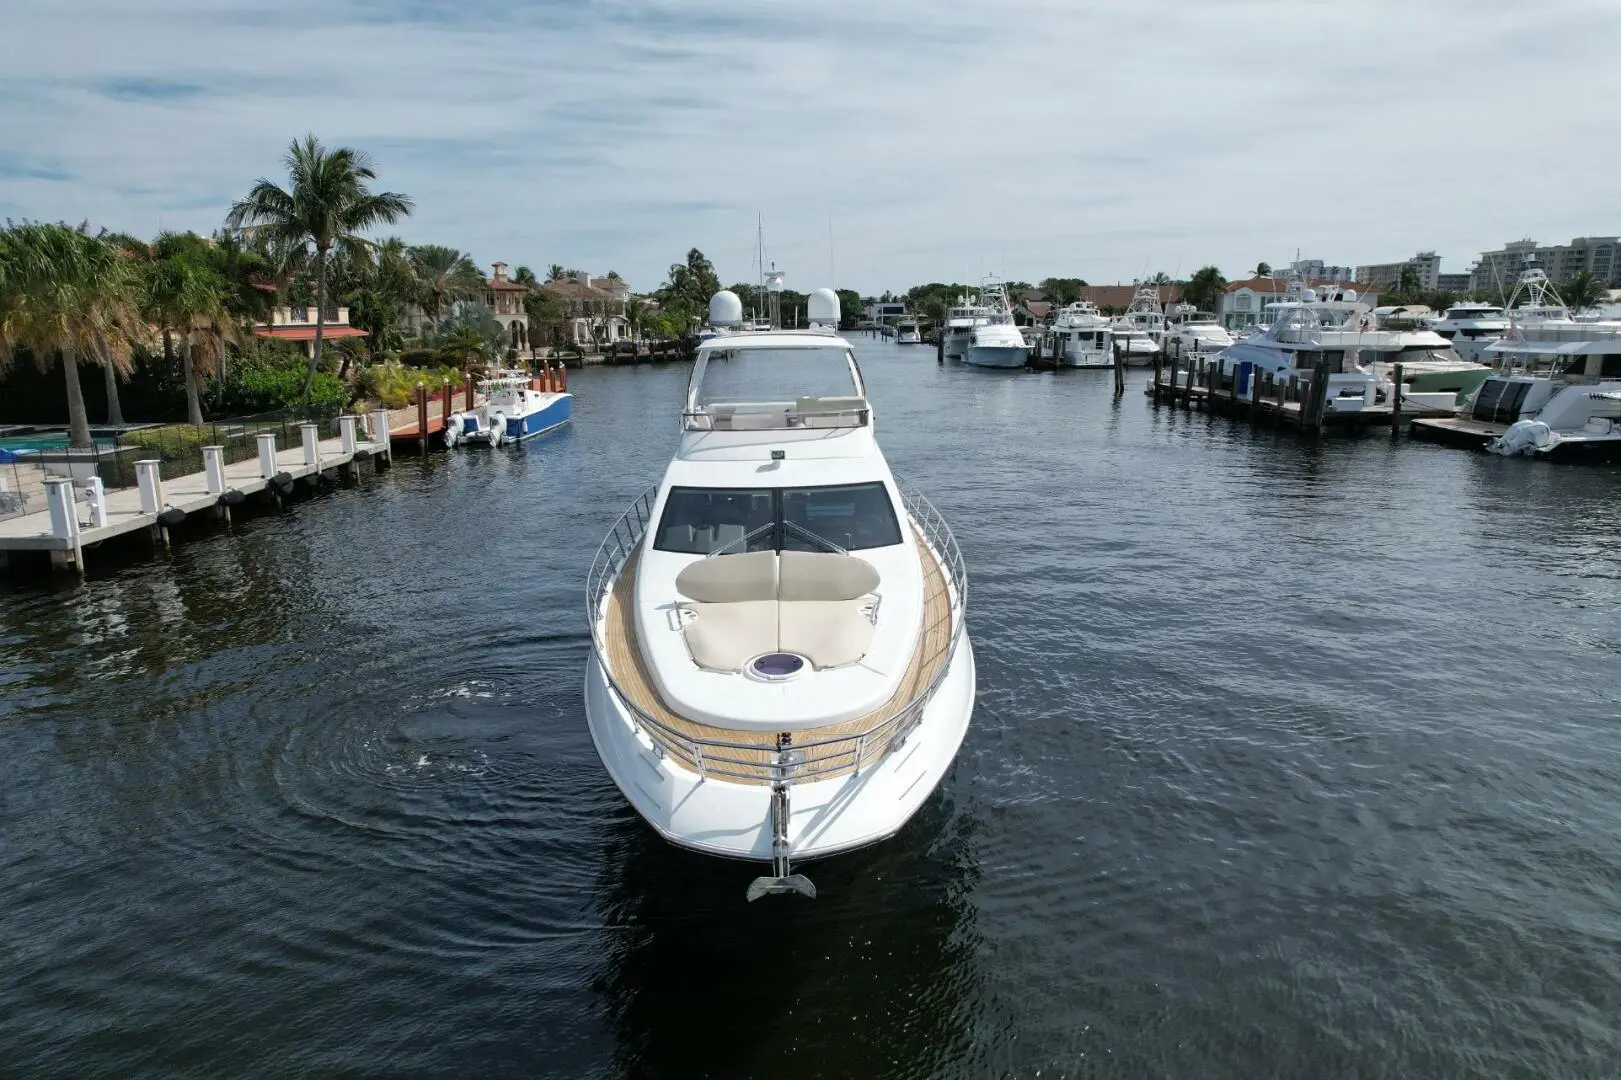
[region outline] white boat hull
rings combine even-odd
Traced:
[[[934,791],[950,768],[968,729],[976,690],[976,669],[967,634],[961,636],[944,677],[917,727],[884,757],[854,775],[791,785],[788,837],[794,862],[824,857],[882,842],[900,830]],[[585,697],[588,726],[605,769],[640,816],[670,843],[711,855],[769,863],[772,859],[771,786],[701,777],[670,757],[658,755],[648,737],[636,729],[632,715],[610,688],[594,651],[586,672]]]
[[[992,346],[968,345],[962,360],[969,365],[991,368],[1021,368],[1027,365],[1028,350],[1023,345]]]
[[[947,359],[962,359],[967,348],[970,338],[970,333],[966,330],[960,333],[956,332],[949,332],[944,340],[944,354]]]

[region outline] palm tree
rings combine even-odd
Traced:
[[[1404,264],[1398,278],[1396,292],[1405,298],[1413,298],[1422,288],[1422,282],[1417,268],[1410,264]]]
[[[567,276],[567,272],[561,264],[554,264],[549,265],[546,280],[550,282],[562,280]]]
[[[97,350],[103,371],[105,393],[107,400],[107,422],[109,426],[122,427],[125,422],[122,411],[119,384],[121,374],[128,376],[128,364],[122,372],[114,361],[109,343],[104,339],[97,342]],[[113,245],[135,271],[137,284],[141,265],[152,257],[152,249],[146,242],[129,234],[103,231],[99,235],[102,240]],[[146,325],[119,327],[123,340],[134,341],[146,333]]]
[[[1273,272],[1272,268],[1269,263],[1260,260],[1257,264],[1253,273],[1253,277],[1258,278],[1263,278],[1270,277]]]
[[[214,369],[224,350],[225,338],[232,336],[230,316],[225,307],[227,283],[213,265],[208,242],[195,234],[163,233],[153,243],[154,258],[144,267],[143,306],[149,320],[178,337],[187,407],[187,422],[198,427],[205,423],[200,404],[200,377]]]
[[[419,280],[424,298],[429,301],[433,320],[438,323],[447,301],[473,299],[482,296],[486,287],[485,279],[469,256],[453,248],[437,245],[422,245],[410,248],[409,257]]]
[[[127,372],[130,360],[128,330],[140,324],[132,299],[130,264],[114,245],[99,237],[66,225],[26,222],[0,230],[0,368],[10,364],[15,346],[27,349],[43,369],[61,355],[69,416],[70,446],[93,448],[78,370],[78,354],[84,350],[100,355],[104,363]]]
[[[1584,268],[1578,271],[1568,280],[1559,286],[1559,290],[1569,309],[1574,312],[1579,312],[1595,306],[1604,301],[1608,295],[1608,290],[1603,280],[1597,277],[1589,270]]]
[[[317,316],[313,348],[302,392],[307,396],[321,362],[327,305],[327,259],[336,244],[353,248],[363,243],[358,233],[380,224],[392,223],[411,213],[412,201],[405,195],[392,192],[372,193],[366,182],[376,178],[371,157],[349,147],[327,150],[312,134],[300,142],[294,140],[284,158],[290,181],[287,190],[261,177],[243,200],[234,204],[227,218],[227,227],[242,230],[291,251],[314,255]]]
[[[1209,264],[1197,271],[1192,277],[1182,292],[1183,300],[1194,305],[1197,309],[1214,312],[1225,288],[1226,280],[1217,267]]]
[[[526,265],[518,265],[513,274],[513,280],[518,283],[533,286],[539,283],[532,269]]]

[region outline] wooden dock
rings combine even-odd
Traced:
[[[1238,371],[1223,375],[1212,358],[1187,358],[1172,357],[1168,362],[1158,355],[1147,391],[1156,406],[1163,404],[1267,424],[1304,430],[1386,428],[1396,433],[1413,418],[1448,416],[1452,414],[1403,406],[1397,401],[1368,405],[1357,399],[1355,408],[1341,408],[1328,394],[1328,373],[1320,364],[1307,379],[1276,380],[1271,374],[1250,373],[1247,385],[1242,385]],[[1392,383],[1399,388],[1402,384],[1401,365],[1394,366]]]
[[[381,470],[391,461],[387,435],[365,434],[356,417],[343,417],[339,437],[321,440],[313,423],[300,446],[283,449],[274,446],[274,436],[260,436],[259,456],[227,464],[222,456],[208,457],[217,447],[205,448],[205,471],[174,477],[161,477],[158,461],[137,462],[137,473],[143,477],[137,486],[102,492],[99,480],[47,479],[45,507],[0,521],[0,556],[9,567],[18,568],[31,553],[47,553],[52,569],[84,571],[85,550],[130,534],[144,534],[155,544],[168,544],[168,529],[201,512],[229,522],[231,509],[253,496],[275,504],[292,492],[296,483],[354,478],[363,462]],[[386,413],[372,413],[372,432],[378,432]]]

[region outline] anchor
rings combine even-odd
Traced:
[[[792,748],[792,733],[779,733],[777,741],[778,760],[774,772],[771,805],[773,871],[771,875],[757,877],[748,887],[746,897],[749,903],[770,894],[798,894],[814,899],[817,894],[815,886],[806,875],[791,873],[790,846],[787,835],[790,816],[789,772],[798,762]]]

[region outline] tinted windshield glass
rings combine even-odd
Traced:
[[[697,399],[700,405],[722,402],[771,402],[794,401],[803,397],[835,397],[856,395],[844,348],[831,346],[819,348],[716,348],[709,352]]]
[[[748,550],[770,550],[774,548],[774,530],[768,529],[745,545],[741,539],[759,528],[775,523],[774,496],[771,490],[676,488],[671,489],[654,545],[659,550],[706,555],[731,545],[727,551],[738,553]]]
[[[781,518],[849,552],[901,543],[900,530],[887,492],[882,484],[874,483],[783,490]],[[821,550],[818,546],[793,530],[785,528],[782,546],[789,550]]]
[[[792,489],[709,489],[677,487],[671,490],[655,537],[656,550],[706,555],[725,550],[726,554],[765,550],[828,551],[828,545],[850,551],[893,545],[903,542],[899,525],[886,488],[880,482]],[[758,529],[761,535],[743,540]]]

